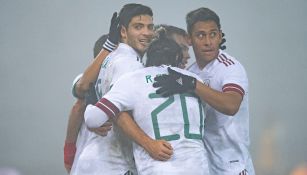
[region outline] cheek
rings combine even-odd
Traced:
[[[216,42],[217,42],[219,46],[222,40],[222,37],[218,37]]]
[[[195,41],[192,41],[192,44],[193,48],[198,50],[199,49],[200,49],[202,44],[201,41],[197,40],[193,40]]]
[[[221,39],[217,39],[215,42],[216,44],[215,45],[218,49],[221,43]]]

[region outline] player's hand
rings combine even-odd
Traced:
[[[111,21],[111,23],[108,35],[108,38],[106,42],[104,43],[103,48],[111,52],[115,49],[118,44],[120,37],[120,29],[121,27],[119,23],[120,23],[120,19],[116,12],[114,12]]]
[[[95,91],[95,88],[94,83],[91,82],[89,85],[89,88],[87,92],[86,90],[85,96],[85,100],[86,106],[89,104],[95,105],[98,101]]]
[[[96,134],[105,137],[103,136],[107,136],[108,132],[112,129],[112,123],[109,119],[108,121],[103,124],[103,125],[98,128],[89,128],[89,130],[96,133]]]
[[[162,95],[160,96],[167,97],[178,93],[182,93],[189,92],[195,90],[196,86],[196,78],[186,75],[185,75],[174,70],[169,67],[168,68],[168,75],[164,74],[160,76],[158,76],[154,78],[155,82],[153,83],[153,87],[158,88],[156,91],[156,93]]]
[[[145,149],[153,159],[162,161],[166,161],[171,158],[171,157],[173,154],[173,149],[171,145],[171,144],[164,140],[155,140],[151,139],[149,143],[147,145]]]
[[[71,168],[73,164],[74,159],[76,151],[76,147],[75,143],[73,143],[65,142],[64,149],[64,165],[67,172],[70,173]]]

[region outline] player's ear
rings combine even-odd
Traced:
[[[126,27],[122,25],[121,28],[120,32],[121,36],[121,38],[123,42],[127,40],[127,31]]]
[[[192,46],[191,38],[189,34],[187,37],[187,41],[189,46]]]

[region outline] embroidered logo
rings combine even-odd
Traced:
[[[182,78],[182,77],[179,78],[175,81],[182,86],[183,85]]]

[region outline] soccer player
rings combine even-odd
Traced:
[[[66,135],[64,149],[64,166],[69,174],[74,162],[78,161],[79,155],[84,146],[91,137],[89,136],[96,136],[95,134],[102,136],[105,136],[110,129],[111,129],[112,123],[107,123],[99,128],[90,131],[85,126],[83,122],[84,120],[83,114],[84,114],[85,107],[87,104],[96,103],[97,99],[94,87],[89,85],[96,81],[100,68],[100,66],[108,54],[113,51],[118,43],[119,37],[119,18],[116,12],[112,16],[109,34],[101,36],[96,42],[94,48],[94,59],[92,63],[86,70],[84,74],[77,76],[73,83],[73,94],[77,99],[70,112],[68,122]],[[94,134],[90,132],[96,132]]]
[[[191,174],[196,175],[204,175],[208,174],[206,151],[202,140],[205,116],[203,112],[203,105],[198,97],[190,93],[178,94],[165,98],[156,94],[155,90],[152,86],[153,78],[167,72],[168,66],[165,65],[178,67],[182,60],[182,51],[180,47],[174,40],[167,38],[162,34],[159,38],[153,41],[148,49],[147,54],[146,68],[142,69],[126,74],[119,78],[110,91],[104,95],[102,99],[95,105],[88,105],[85,112],[85,123],[92,128],[99,127],[110,118],[115,121],[125,116],[117,116],[120,111],[132,110],[135,121],[147,135],[155,139],[163,139],[168,141],[171,145],[174,151],[174,155],[167,161],[160,161],[153,159],[139,144],[133,144],[133,151],[139,175],[168,175],[172,174],[181,175]],[[196,78],[201,81],[197,76],[187,71],[176,68],[172,68],[182,73]]]
[[[69,173],[73,164],[74,160],[78,161],[78,157],[82,149],[90,135],[90,132],[93,132],[104,137],[111,128],[112,124],[108,122],[101,127],[94,129],[90,131],[84,124],[84,119],[83,115],[87,104],[95,104],[97,101],[97,99],[94,86],[90,87],[85,98],[78,98],[75,91],[77,82],[79,81],[82,75],[82,74],[75,78],[73,84],[73,88],[72,92],[77,99],[70,112],[68,122],[64,150],[64,164],[67,171]],[[104,42],[105,44],[109,35],[102,35],[96,42],[94,48],[94,57],[98,59],[104,59],[109,51],[103,48]],[[101,52],[102,57],[97,55]]]
[[[139,4],[126,4],[121,10],[119,14],[120,22],[120,43],[115,51],[114,51],[102,62],[96,85],[96,93],[99,99],[108,91],[109,91],[115,81],[121,76],[126,73],[143,67],[141,59],[153,36],[153,13],[149,7]],[[76,168],[71,173],[73,174],[135,174],[136,172],[132,153],[131,142],[120,130],[113,122],[113,127],[106,137],[92,137],[86,145],[80,154],[78,162],[72,166]],[[133,120],[130,117],[126,119]]]
[[[205,83],[198,81],[193,77],[185,75],[175,70],[169,70],[169,75],[156,78],[155,87],[160,87],[156,92],[163,96],[168,96],[180,92],[195,92],[202,100],[208,104],[205,109],[206,113],[206,125],[203,138],[209,158],[209,166],[211,174],[226,175],[251,175],[255,174],[250,154],[248,149],[249,145],[249,122],[248,99],[248,79],[244,68],[239,61],[225,52],[219,49],[222,39],[222,34],[220,20],[217,14],[208,8],[199,8],[187,14],[186,18],[187,28],[196,58],[196,62],[188,70],[200,76]]]

